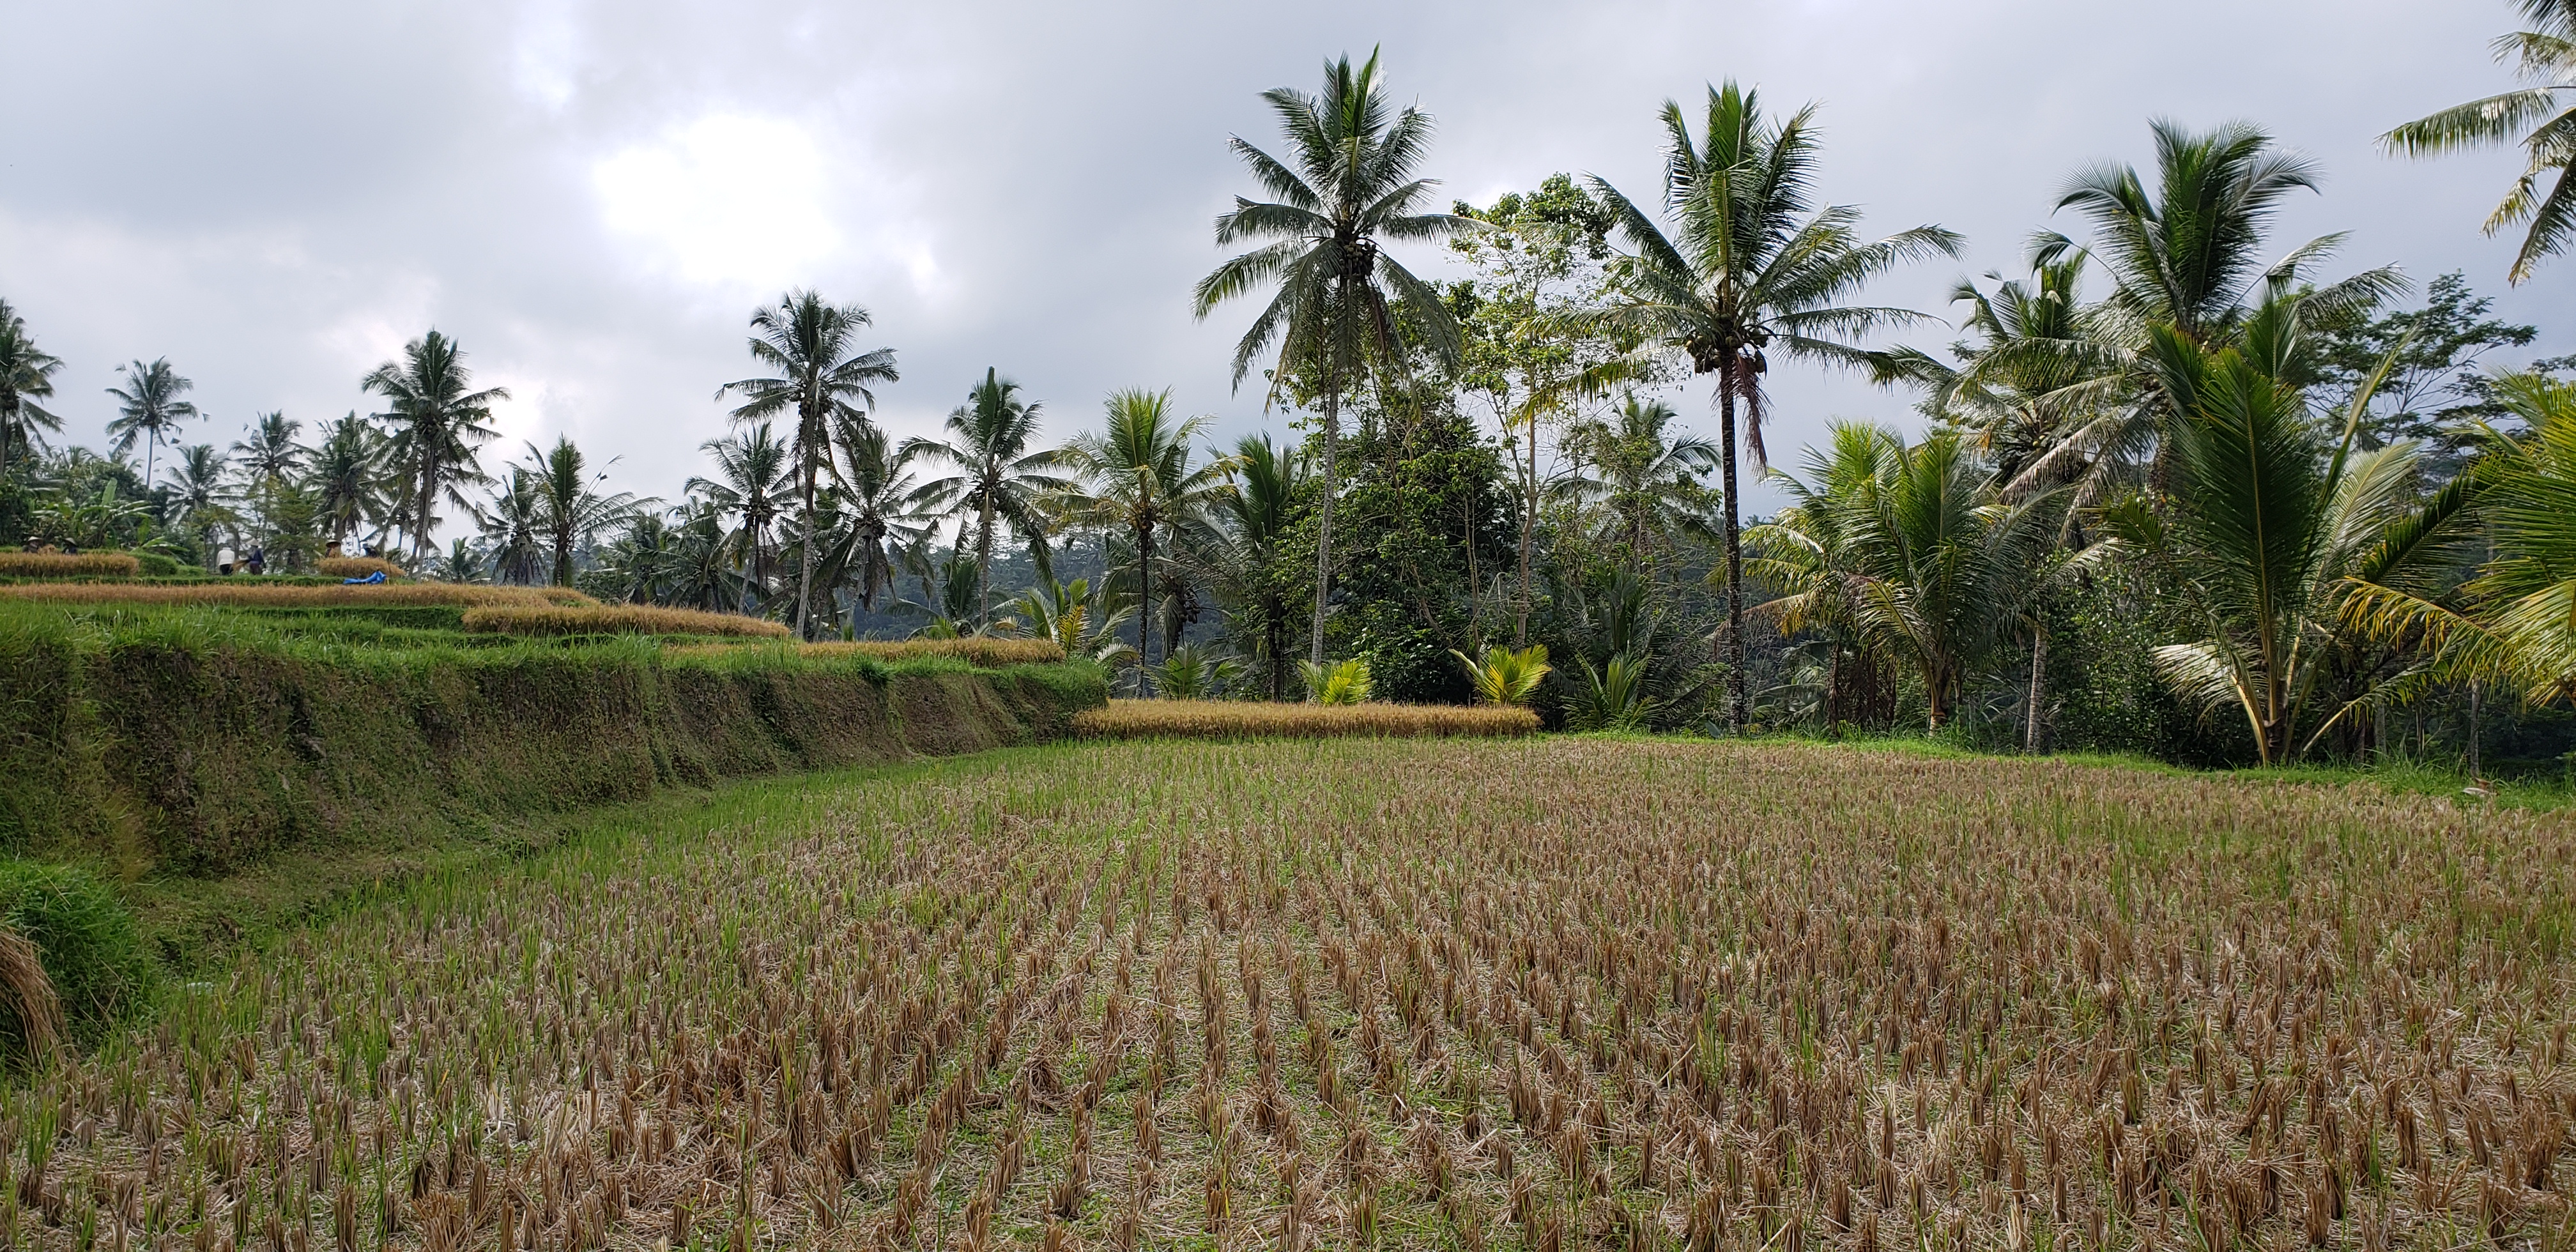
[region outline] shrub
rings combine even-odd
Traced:
[[[80,869],[28,861],[0,861],[0,921],[34,946],[74,1040],[94,1041],[139,1001],[148,988],[152,970],[133,917],[107,886]],[[17,1054],[24,1055],[27,1041],[15,996],[0,1011],[0,1035]]]
[[[1106,708],[1084,711],[1072,720],[1076,735],[1099,738],[1179,737],[1186,738],[1516,736],[1536,732],[1540,722],[1535,712],[1519,707],[1374,704],[1327,705],[1221,701],[1149,700],[1110,700]]]
[[[186,572],[191,573],[201,572],[194,567],[185,565],[177,559],[160,553],[145,552],[136,554],[140,574],[145,577],[159,578],[176,577]]]
[[[826,642],[806,645],[801,651],[811,656],[858,655],[888,662],[926,658],[953,658],[981,668],[997,668],[1025,664],[1052,664],[1066,661],[1065,649],[1051,639],[960,638],[889,641]]]
[[[345,606],[589,606],[597,602],[566,588],[509,587],[435,583],[410,583],[399,585],[325,585],[273,583],[247,577],[174,584],[34,584],[0,585],[0,598],[72,604],[125,604],[167,606],[208,605],[260,608],[311,608]]]
[[[405,570],[391,562],[378,557],[322,557],[317,563],[317,572],[325,577],[344,578],[364,578],[381,571],[388,580],[408,578]]]
[[[790,633],[785,624],[733,614],[643,606],[616,605],[555,607],[503,606],[470,608],[462,617],[461,627],[468,631],[529,636],[585,635],[590,634],[698,635],[780,638]]]
[[[1311,662],[1299,662],[1299,672],[1310,693],[1318,703],[1325,705],[1354,705],[1367,702],[1371,697],[1374,685],[1369,663],[1364,658],[1353,658],[1321,667]]]
[[[1526,706],[1530,704],[1540,684],[1552,670],[1545,644],[1531,644],[1517,651],[1497,646],[1487,648],[1481,660],[1453,649],[1451,653],[1465,668],[1481,702],[1496,705]]]
[[[141,563],[132,554],[107,552],[74,554],[50,553],[0,552],[0,576],[27,578],[132,578],[138,573]]]

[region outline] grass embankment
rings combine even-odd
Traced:
[[[1082,712],[1073,721],[1076,735],[1089,738],[1143,738],[1162,737],[1207,739],[1381,737],[1504,737],[1534,734],[1540,727],[1539,717],[1528,709],[1508,707],[1369,704],[1335,706],[1241,701],[1199,701],[1112,699],[1103,708]]]
[[[2576,824],[2347,788],[2258,786],[2074,764],[1590,737],[1495,741],[1077,745],[728,789],[706,806],[632,809],[556,853],[493,873],[441,875],[237,963],[175,999],[152,1031],[49,1074],[0,1108],[0,1135],[52,1153],[18,1176],[63,1225],[15,1221],[26,1244],[188,1243],[196,1229],[384,1229],[433,1246],[1042,1247],[1059,1222],[1081,1247],[1988,1248],[2564,1247],[2568,1229]]]
[[[760,647],[667,652],[654,638],[521,640],[389,626],[364,613],[455,612],[423,596],[471,589],[382,585],[346,608],[307,617],[273,618],[274,610],[37,603],[0,595],[0,852],[89,864],[124,887],[165,952],[287,914],[356,884],[411,872],[459,847],[506,849],[539,839],[565,813],[733,777],[963,751],[1065,734],[1073,713],[1103,699],[1103,678],[1091,668],[1060,665],[978,669],[956,662],[892,663]],[[314,596],[254,602],[311,606]]]

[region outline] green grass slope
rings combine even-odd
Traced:
[[[1074,713],[1105,702],[1105,680],[1091,667],[1056,665],[979,669],[954,661],[888,663],[857,656],[811,656],[786,647],[671,650],[642,637],[470,645],[377,621],[289,620],[229,610],[0,605],[0,853],[93,866],[169,912],[209,880],[269,877],[282,905],[350,878],[385,878],[443,846],[538,840],[549,817],[738,777],[964,752],[1063,736]],[[177,926],[184,933],[233,924],[220,914]]]

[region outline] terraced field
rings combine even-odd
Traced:
[[[352,912],[184,993],[124,1043],[33,1077],[0,1110],[9,1167],[0,1230],[16,1247],[318,1248],[1222,1248],[2155,1249],[2569,1247],[2572,828],[2559,817],[2463,812],[2437,800],[2053,763],[1950,761],[1866,750],[1559,739],[1083,744],[735,787],[705,806],[645,809],[508,873],[435,880]]]

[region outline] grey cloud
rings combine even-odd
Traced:
[[[2370,139],[2390,124],[2503,83],[2483,49],[2513,14],[2498,2],[1966,3],[1312,5],[1290,11],[1218,5],[400,4],[0,4],[0,104],[18,121],[0,134],[0,288],[69,367],[59,410],[94,440],[116,362],[165,354],[199,382],[200,439],[229,440],[253,411],[280,407],[310,422],[362,405],[357,376],[430,323],[460,337],[487,378],[514,386],[508,442],[568,432],[619,463],[624,486],[672,495],[723,420],[714,385],[745,372],[741,322],[753,304],[794,283],[869,304],[906,377],[880,397],[899,431],[929,430],[987,364],[1019,377],[1069,434],[1114,386],[1168,386],[1232,430],[1262,422],[1258,395],[1229,393],[1226,353],[1249,308],[1193,323],[1186,288],[1217,259],[1208,223],[1244,182],[1223,146],[1229,133],[1267,142],[1260,88],[1311,85],[1325,56],[1384,44],[1397,92],[1440,118],[1431,171],[1476,200],[1569,169],[1652,190],[1656,105],[1731,74],[1783,105],[1821,99],[1831,144],[1825,193],[1886,231],[1934,220],[1970,234],[1969,272],[2010,267],[2067,172],[2097,158],[2144,160],[2146,118],[2253,119],[2324,162],[2334,181],[2284,220],[2284,238],[2351,228],[2350,265],[2400,261],[2419,279],[2456,267],[2499,292],[2508,248],[2475,232],[2512,168],[2510,155],[2415,165],[2378,156]],[[610,225],[596,184],[599,163],[621,152],[662,150],[712,116],[795,129],[823,156],[806,195],[838,253],[704,283],[677,276],[666,250]],[[1828,414],[1903,419],[1902,398],[1790,370],[1775,378],[1779,452],[1813,437]],[[793,197],[764,189],[732,204],[748,257],[799,255]],[[1926,267],[1887,283],[1879,297],[1934,312],[1962,268]],[[2574,279],[2563,265],[2500,303],[2530,321],[2566,306]]]

